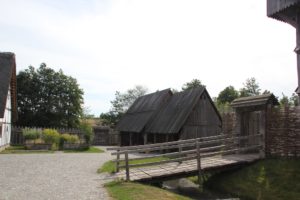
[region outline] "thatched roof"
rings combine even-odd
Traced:
[[[15,55],[12,53],[0,53],[0,118],[3,118],[4,116],[5,109],[8,91],[10,86],[11,93],[12,111],[13,115],[12,116],[14,121],[16,120],[17,116],[17,112],[16,91],[16,70]]]
[[[167,90],[164,90],[149,94],[138,98],[128,110],[117,125],[116,129],[120,131],[127,132],[141,132],[153,117],[157,111],[172,95],[172,93],[170,89],[165,89]]]

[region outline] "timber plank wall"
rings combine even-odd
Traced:
[[[296,107],[272,108],[267,109],[266,130],[266,134],[265,151],[267,156],[276,156],[291,157],[295,156],[300,157],[300,106]],[[223,124],[222,125],[222,132],[225,134],[233,134],[237,125],[236,122],[236,116],[234,112],[228,113],[222,113]]]

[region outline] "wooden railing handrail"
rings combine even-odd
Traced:
[[[130,158],[130,161],[135,160],[139,160],[147,158],[147,159],[151,158],[155,158],[163,156],[177,156],[182,155],[191,154],[196,152],[196,149],[191,149],[193,150],[187,150],[179,152],[166,153],[162,154],[158,154],[146,156],[142,157]],[[217,146],[203,148],[200,148],[201,153],[202,152],[206,152],[210,150],[220,149],[221,148],[225,147],[225,145],[221,145]],[[113,162],[120,162],[125,161],[125,158],[121,158],[123,159],[117,159],[111,161]]]
[[[180,148],[195,146],[197,140],[199,143],[200,146],[211,144],[228,141],[229,140],[240,140],[247,139],[251,137],[257,137],[263,135],[261,134],[257,134],[255,135],[247,136],[231,137],[227,137],[222,139],[218,139],[218,138],[205,141],[200,141],[199,140],[202,138],[199,138],[187,141],[182,139],[180,143],[174,143],[170,142],[166,143],[159,143],[162,145],[158,145],[152,146],[152,147],[148,145],[144,145],[144,147],[141,145],[139,145],[139,149],[129,149],[119,150],[115,152],[112,152],[111,155],[119,155],[127,153],[125,152],[131,153],[135,153],[153,151],[162,150],[166,150]]]
[[[138,164],[128,164],[129,167],[141,167],[157,165],[168,163],[178,162],[182,161],[193,160],[197,158],[197,154],[192,156],[182,158],[178,158],[166,160],[161,161],[153,162]],[[218,151],[207,153],[205,153],[201,154],[201,159],[202,158],[211,157],[213,156],[226,154],[231,153],[238,151],[244,152],[242,151],[244,151],[256,149],[262,146],[260,145],[255,145],[251,146],[242,148],[238,148],[227,150],[221,151],[223,152]],[[125,165],[121,165],[118,167],[122,168],[126,168],[126,164]],[[192,153],[197,153],[197,150],[193,150],[194,152]],[[131,161],[133,159],[128,159],[128,161]],[[199,152],[201,153],[201,151]]]
[[[197,140],[206,140],[215,139],[226,136],[227,135],[221,134],[216,136],[211,136],[199,138],[189,139],[185,140],[181,140],[169,142],[159,143],[143,145],[130,146],[116,147],[110,147],[106,149],[109,150],[115,151],[119,150],[130,150],[144,148],[151,147],[162,146],[162,145],[164,146],[176,144],[180,144],[186,142],[195,142]]]

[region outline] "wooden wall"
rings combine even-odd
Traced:
[[[187,139],[200,137],[204,137],[208,136],[217,135],[221,133],[221,127],[222,123],[219,118],[209,98],[206,93],[203,93],[199,101],[185,123],[181,132],[181,139]]]

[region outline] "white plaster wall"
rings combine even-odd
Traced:
[[[10,143],[11,135],[11,98],[10,89],[9,89],[7,97],[6,106],[4,116],[4,118],[0,118],[0,122],[2,125],[2,137],[0,137],[0,146],[8,145]]]

